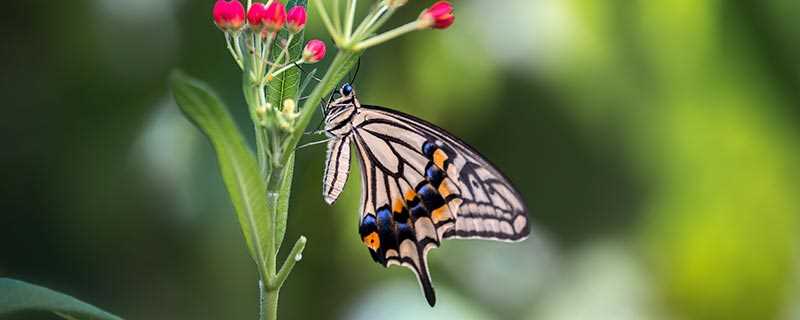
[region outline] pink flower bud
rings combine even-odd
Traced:
[[[453,24],[455,17],[453,14],[453,7],[451,3],[447,1],[438,1],[430,7],[422,12],[419,18],[424,23],[426,28],[446,29]]]
[[[263,3],[255,2],[251,6],[247,14],[248,23],[252,29],[256,31],[260,31],[263,27],[263,21],[266,16],[267,7]]]
[[[215,23],[222,31],[238,31],[244,25],[245,13],[244,7],[240,1],[236,0],[229,1],[227,0],[217,0],[213,7],[212,14]]]
[[[267,31],[276,32],[280,30],[283,26],[285,22],[286,18],[286,13],[284,5],[279,1],[275,0],[270,3],[266,10],[264,18],[262,20]]]
[[[302,6],[294,6],[288,11],[287,18],[287,22],[289,30],[294,33],[300,32],[304,27],[306,23],[307,17],[306,9]]]
[[[325,56],[326,52],[326,48],[325,43],[317,39],[312,40],[308,41],[304,49],[302,58],[304,63],[315,63],[321,61]]]

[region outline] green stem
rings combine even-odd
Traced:
[[[361,41],[365,39],[374,34],[377,30],[379,28],[393,15],[397,8],[390,7],[371,27],[367,28],[364,32],[354,39],[354,41]]]
[[[264,84],[275,76],[275,74],[273,74],[278,67],[284,63],[280,62],[284,59],[288,60],[292,57],[289,56],[288,49],[284,49],[280,53],[276,59],[275,59],[273,64],[268,70],[265,77],[266,81],[262,81],[262,85]],[[286,42],[286,48],[288,48],[291,44],[292,39],[293,41],[294,34],[290,34]]]
[[[337,30],[337,32],[341,33],[342,24],[339,1],[332,1],[333,3],[333,14],[332,12],[333,18],[333,22],[334,26]]]
[[[343,39],[342,40],[341,35],[333,25],[321,0],[314,0],[316,6],[324,25],[337,44],[341,44]]]
[[[277,70],[270,72],[270,76],[271,74],[273,78],[279,75],[285,71],[290,69],[304,62],[303,59],[299,59],[301,60],[298,60],[293,63],[287,64],[281,68]]]
[[[277,290],[281,287],[293,269],[296,263],[302,259],[302,253],[305,247],[307,240],[305,236],[300,236],[280,270],[277,275],[276,282]]]
[[[356,40],[368,36],[365,32],[373,27],[375,24],[383,15],[388,9],[388,6],[384,4],[380,4],[378,8],[369,14],[362,22],[356,30],[350,40]]]
[[[382,43],[397,37],[406,33],[414,31],[420,29],[421,25],[421,21],[417,20],[378,35],[358,43],[353,47],[353,51],[354,50],[360,51],[365,49]]]
[[[277,320],[277,311],[279,295],[279,289],[271,290],[267,289],[265,293],[266,297],[265,313],[263,314],[266,316],[266,320]]]
[[[346,16],[345,29],[344,35],[347,39],[347,41],[350,41],[352,34],[356,8],[357,6],[357,0],[347,0],[346,12]]]
[[[231,42],[232,35],[226,31],[225,36],[227,47],[230,53],[235,60],[240,69],[244,68],[241,56],[240,51],[238,51],[238,39],[239,35],[238,33],[233,35],[234,38],[236,42],[236,46],[237,50],[235,50],[232,43]]]

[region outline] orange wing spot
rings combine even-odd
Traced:
[[[447,182],[443,180],[438,189],[438,190],[441,196],[446,199],[451,193],[448,187],[447,186]]]
[[[364,244],[371,249],[377,251],[380,246],[380,240],[378,235],[377,232],[372,232],[363,239]]]
[[[410,190],[405,193],[405,197],[406,201],[410,201],[414,199],[416,196],[416,195],[415,191],[411,190]]]
[[[437,149],[433,154],[433,160],[436,165],[440,168],[444,170],[445,169],[444,164],[448,157],[446,153],[440,149]]]
[[[446,205],[444,205],[439,208],[432,211],[431,218],[434,223],[437,223],[441,221],[446,220],[450,218],[449,211],[449,207]]]
[[[404,206],[404,201],[401,199],[396,199],[393,204],[392,209],[393,212],[396,213],[402,212],[402,210]]]

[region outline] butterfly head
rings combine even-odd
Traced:
[[[330,135],[335,136],[349,134],[351,127],[350,122],[356,113],[359,106],[359,103],[356,98],[354,89],[351,84],[345,83],[339,90],[339,97],[329,102],[324,109],[324,113],[325,131]]]
[[[354,90],[351,84],[350,83],[346,83],[340,88],[339,92],[342,97],[349,97],[352,95],[354,95]]]

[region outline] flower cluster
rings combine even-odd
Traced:
[[[268,59],[272,56],[266,54],[271,50],[272,45],[277,39],[277,33],[285,27],[289,32],[289,37],[280,41],[283,51],[278,57],[277,61],[262,61],[270,67],[263,76],[268,81],[295,64],[308,63],[315,63],[323,59],[326,51],[324,43],[319,40],[313,40],[308,42],[300,60],[296,61],[288,61],[290,53],[286,52],[291,44],[294,35],[302,31],[306,24],[307,15],[306,10],[303,6],[294,6],[287,11],[285,6],[280,1],[274,0],[266,4],[258,2],[253,3],[246,11],[242,3],[237,0],[217,0],[211,12],[215,23],[225,33],[231,53],[243,69],[242,59],[246,58],[241,54],[242,50],[239,43],[244,38],[247,42],[248,48],[261,47],[260,51],[248,50],[262,60]]]
[[[239,66],[245,73],[247,98],[255,120],[266,128],[280,128],[287,132],[292,132],[299,114],[296,107],[298,97],[283,97],[277,100],[268,92],[269,84],[283,73],[302,64],[314,64],[324,59],[327,50],[324,42],[314,39],[307,42],[301,52],[297,41],[302,41],[302,34],[307,22],[307,9],[302,6],[287,7],[279,0],[270,0],[265,3],[249,1],[247,7],[238,0],[216,0],[212,12],[214,22],[218,28],[224,32],[229,51]],[[406,4],[408,0],[377,0],[373,7],[360,22],[356,21],[357,0],[310,0],[315,6],[322,21],[342,54],[348,55],[351,60],[359,55],[363,50],[416,30],[449,28],[455,21],[452,4],[447,1],[438,1],[426,9],[415,19],[403,25],[383,32],[378,31],[397,10]],[[333,6],[330,16],[326,7]],[[342,66],[334,64],[331,68],[337,68]]]
[[[293,123],[296,118],[295,101],[289,98],[281,102],[269,103],[266,93],[269,82],[286,71],[302,64],[311,64],[319,62],[325,57],[326,47],[324,42],[314,39],[307,42],[301,53],[289,49],[302,37],[298,35],[306,27],[307,15],[306,7],[296,6],[287,9],[279,0],[273,0],[266,3],[254,2],[247,8],[238,0],[217,0],[212,11],[213,22],[224,32],[229,51],[241,69],[249,75],[248,90],[252,90],[254,116],[264,127],[270,127],[274,124],[287,131],[291,131]],[[285,107],[279,110],[274,104],[281,104]]]

